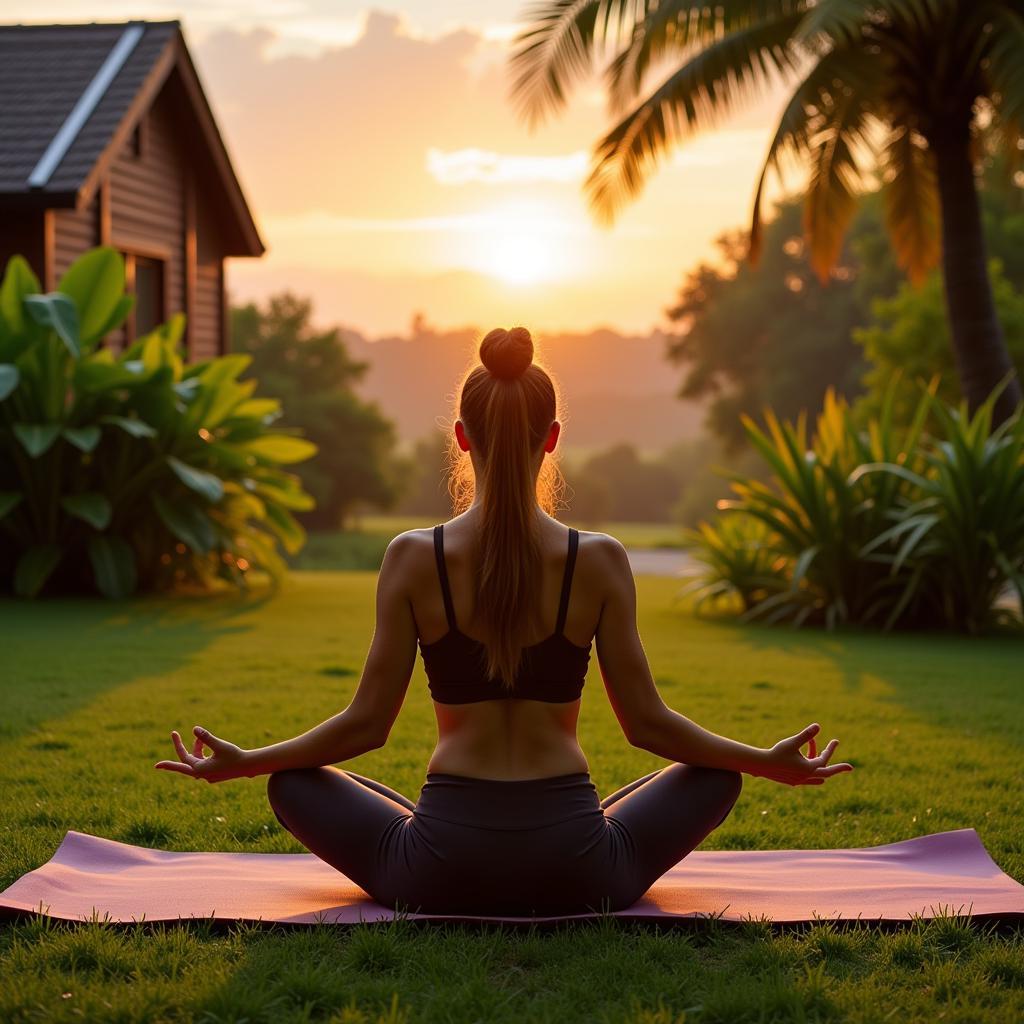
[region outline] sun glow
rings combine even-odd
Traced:
[[[481,269],[509,285],[526,285],[535,284],[557,275],[553,251],[553,241],[528,233],[511,233],[499,235],[490,240],[488,248],[481,256]]]
[[[530,286],[574,276],[582,272],[580,244],[590,230],[587,225],[578,223],[553,204],[518,203],[506,205],[475,215],[480,229],[465,238],[464,259],[471,268],[507,285],[514,286]]]

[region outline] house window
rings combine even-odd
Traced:
[[[131,156],[137,159],[143,157],[146,143],[146,134],[145,119],[143,116],[135,126],[130,137],[129,150]]]
[[[146,334],[163,322],[164,318],[164,261],[144,256],[134,256],[134,287],[136,302],[134,313],[136,337]]]

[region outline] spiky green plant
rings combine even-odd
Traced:
[[[0,289],[0,580],[22,596],[35,596],[48,583],[70,587],[92,585],[109,597],[125,596],[135,590],[223,576],[242,582],[250,569],[263,569],[276,579],[285,571],[278,547],[295,552],[305,538],[290,510],[309,508],[313,502],[282,465],[310,457],[316,448],[302,438],[270,430],[280,410],[276,400],[250,398],[256,382],[237,380],[250,358],[233,354],[186,366],[179,352],[185,317],[177,315],[118,354],[100,342],[124,321],[134,300],[125,293],[123,260],[117,251],[103,246],[86,253],[71,266],[52,294],[40,294],[39,282],[21,256],[10,259]]]
[[[684,0],[541,0],[530,8],[512,59],[515,97],[532,123],[564,107],[572,84],[591,70],[598,56],[611,55],[603,72],[614,126],[596,144],[586,191],[597,216],[610,221],[627,200],[637,195],[657,163],[677,144],[714,127],[738,106],[764,94],[780,79],[793,89],[768,149],[754,199],[749,255],[756,260],[761,238],[761,199],[767,177],[789,158],[809,168],[804,221],[812,265],[824,280],[835,264],[859,194],[878,176],[885,182],[887,223],[898,259],[916,282],[941,259],[960,384],[973,409],[979,406],[1012,367],[992,299],[973,165],[982,133],[1007,155],[1010,173],[1020,168],[1024,107],[1024,10],[1018,0],[731,0],[707,4]],[[1016,381],[1004,390],[995,408],[997,421],[1008,417],[1022,394]]]
[[[891,515],[895,522],[861,549],[865,557],[876,557],[890,568],[890,574],[906,580],[901,600],[914,620],[977,633],[1013,618],[1011,610],[999,600],[1009,584],[1024,609],[1024,416],[1021,411],[992,430],[994,395],[971,416],[964,402],[957,409],[932,399],[933,412],[939,423],[939,439],[926,447],[921,469],[894,463],[872,463],[859,467],[851,477],[854,484],[878,473],[911,484],[911,489]]]
[[[769,412],[766,431],[746,420],[747,435],[774,475],[768,484],[734,475],[735,499],[720,503],[723,515],[690,538],[690,551],[705,568],[697,592],[712,599],[734,592],[744,598],[745,618],[767,621],[841,623],[881,627],[943,627],[976,633],[1015,616],[1000,600],[1010,585],[1024,604],[1024,415],[1019,411],[992,430],[993,394],[972,417],[965,404],[955,410],[934,398],[934,384],[922,394],[909,428],[897,430],[892,421],[895,381],[887,393],[880,417],[858,430],[845,402],[829,394],[812,438],[808,438],[806,419],[784,424]],[[758,521],[764,530],[760,537],[730,520],[738,516]],[[930,417],[938,426],[935,436],[926,435],[922,426]]]
[[[703,567],[683,589],[682,594],[695,596],[695,609],[699,611],[705,604],[719,604],[735,599],[739,601],[744,611],[749,612],[769,597],[789,589],[790,583],[787,577],[788,560],[774,547],[774,536],[766,525],[756,517],[736,513],[719,516],[714,523],[700,522],[696,528],[684,531],[684,544],[699,566]]]

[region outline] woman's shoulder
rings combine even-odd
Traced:
[[[588,567],[592,572],[613,578],[631,572],[628,556],[625,548],[619,540],[611,535],[603,532],[579,530],[580,565]]]
[[[394,572],[409,573],[429,564],[434,565],[434,554],[433,527],[427,527],[404,531],[394,536],[388,544],[382,560],[381,572]]]

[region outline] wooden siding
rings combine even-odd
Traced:
[[[163,91],[145,115],[146,125],[143,131],[143,153],[136,157],[130,137],[110,168],[110,221],[111,243],[122,250],[165,260],[165,309],[168,314],[185,308],[184,227],[184,160],[170,103]]]
[[[68,209],[58,209],[51,212],[54,219],[54,271],[56,283],[72,263],[87,250],[99,244],[99,203],[98,196],[82,210]]]
[[[214,263],[198,264],[196,274],[196,292],[192,321],[195,329],[191,346],[193,360],[207,359],[223,352],[221,341],[222,335],[223,296],[221,262]]]
[[[204,179],[200,177],[197,182],[196,201],[196,282],[194,319],[198,328],[192,343],[193,358],[203,359],[225,351],[224,324],[223,254],[224,250],[223,233],[208,191],[204,187]]]

